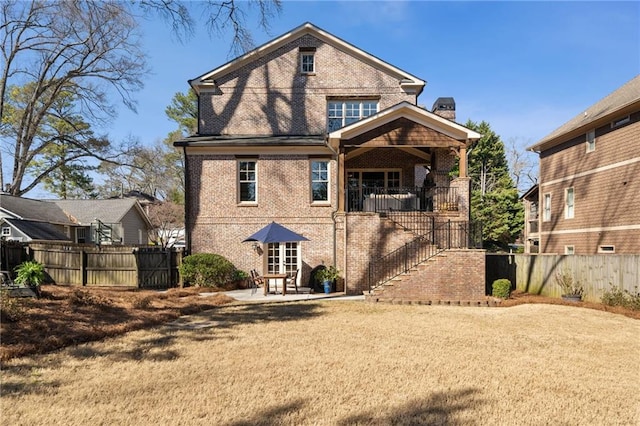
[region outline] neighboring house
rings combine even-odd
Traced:
[[[4,240],[10,240],[23,242],[40,241],[54,241],[71,242],[71,235],[75,226],[64,212],[55,204],[37,200],[13,196],[0,192],[0,237]]]
[[[0,194],[0,223],[1,235],[4,239],[28,242],[33,241],[61,241],[79,243],[108,244],[146,244],[151,225],[144,211],[135,199],[93,200],[50,200],[44,201],[12,196],[7,194]]]
[[[76,241],[80,243],[113,244],[126,244],[131,245],[148,244],[148,235],[152,227],[148,217],[138,201],[133,198],[124,198],[122,199],[90,200],[55,200],[54,203],[67,213],[73,222],[78,225],[75,232],[83,232],[76,235]]]
[[[622,254],[640,254],[640,178],[640,78],[640,74],[603,99],[581,112],[575,117],[529,148],[540,155],[539,204],[540,218],[539,253],[576,254],[613,253]]]
[[[523,233],[524,253],[539,253],[539,189],[538,184],[536,184],[521,196],[524,206],[524,224]]]
[[[320,265],[335,265],[341,270],[346,293],[358,293],[382,282],[394,266],[379,259],[411,243],[411,259],[425,262],[425,247],[468,247],[470,180],[467,176],[467,147],[481,135],[455,122],[455,101],[451,98],[438,98],[431,111],[415,104],[426,83],[421,79],[375,57],[313,25],[308,22],[250,52],[188,82],[199,97],[198,134],[173,144],[184,151],[186,180],[186,243],[188,252],[214,252],[229,258],[239,269],[291,273],[300,268],[299,284],[308,285],[311,271]],[[274,220],[309,239],[301,242],[271,243],[258,248],[241,241]],[[461,261],[459,279],[472,287],[465,275],[483,268],[470,268]],[[451,177],[450,172],[459,161],[459,177]]]

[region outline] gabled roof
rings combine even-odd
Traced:
[[[37,221],[26,220],[5,218],[5,222],[33,240],[70,241],[70,238],[50,223]]]
[[[395,75],[398,79],[401,87],[408,91],[413,92],[418,96],[425,86],[426,82],[368,53],[308,22],[233,60],[225,64],[189,81],[194,90],[199,93],[201,89],[214,87],[216,79],[238,69],[251,62],[257,60],[290,42],[303,36],[309,34],[334,47],[349,54],[358,59],[391,75]]]
[[[594,104],[543,138],[535,144],[526,149],[533,151],[540,151],[551,147],[568,140],[616,118],[617,115],[624,114],[628,112],[637,111],[640,106],[640,74],[604,98]]]
[[[149,227],[151,226],[147,216],[136,199],[130,198],[125,198],[121,199],[89,200],[59,200],[51,201],[72,217],[77,224],[88,225],[98,219],[106,223],[119,223],[128,212],[132,209],[136,209]]]
[[[467,143],[479,139],[482,135],[470,129],[455,122],[442,117],[425,109],[405,101],[377,113],[366,118],[334,131],[329,134],[329,140],[350,139],[372,130],[398,119],[404,118],[440,133],[448,137],[464,143]]]
[[[70,220],[60,207],[55,204],[49,202],[38,200],[14,196],[7,194],[0,194],[0,210],[3,216],[14,217],[12,218],[62,224],[71,224]]]

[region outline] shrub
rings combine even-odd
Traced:
[[[611,284],[611,291],[605,291],[601,299],[602,303],[611,306],[619,306],[634,310],[640,310],[640,292],[637,291],[638,287],[635,287],[636,291],[632,293],[614,286]]]
[[[561,295],[567,295],[583,297],[584,290],[580,283],[574,280],[572,274],[567,270],[565,270],[556,272],[555,280],[557,284],[561,289]]]
[[[26,261],[15,267],[16,275],[15,282],[20,285],[26,285],[32,288],[39,297],[40,294],[40,285],[44,282],[45,276],[44,266],[36,261]]]
[[[194,286],[199,287],[221,287],[233,280],[236,269],[232,263],[221,255],[206,253],[199,253],[185,257],[182,264],[179,269],[184,280]]]
[[[602,303],[609,306],[625,306],[626,300],[626,296],[624,291],[620,288],[616,287],[611,284],[611,290],[604,292],[601,298]]]
[[[492,296],[504,299],[506,299],[509,297],[511,290],[511,284],[510,280],[506,279],[496,279],[492,284]]]

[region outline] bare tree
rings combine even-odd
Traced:
[[[70,1],[66,2],[35,2],[4,2],[2,6],[1,43],[0,47],[4,62],[0,84],[0,100],[2,151],[9,152],[13,159],[12,179],[8,189],[12,195],[21,195],[35,187],[47,173],[59,168],[62,164],[54,162],[24,186],[24,180],[36,160],[41,159],[50,146],[66,143],[78,150],[73,160],[85,157],[93,157],[105,161],[117,161],[120,149],[94,150],[95,141],[107,137],[86,137],[86,124],[91,126],[114,116],[115,110],[107,94],[114,90],[129,108],[136,109],[131,94],[142,87],[142,78],[147,70],[145,56],[140,48],[136,22],[128,11],[118,3]],[[68,100],[64,116],[58,113],[62,110],[56,106],[63,96]],[[66,130],[62,133],[49,131],[51,121],[58,121],[57,128]],[[84,126],[80,132],[77,125],[81,120]]]
[[[172,247],[178,242],[184,239],[184,206],[169,201],[159,203],[150,205],[148,211],[149,218],[153,226],[153,230],[150,233],[151,240],[165,248]]]
[[[538,159],[537,155],[526,151],[524,144],[518,143],[517,139],[511,138],[506,147],[506,153],[509,164],[510,173],[516,187],[521,193],[527,190],[537,183],[538,177]]]
[[[74,0],[57,2],[33,0],[29,2],[5,0],[0,5],[0,53],[3,59],[0,75],[0,187],[15,195],[21,195],[32,189],[48,175],[69,163],[86,164],[86,159],[96,159],[102,162],[121,164],[124,156],[130,157],[138,147],[127,144],[118,147],[105,135],[94,135],[92,129],[104,124],[115,116],[114,95],[127,107],[135,111],[136,104],[133,94],[143,87],[143,76],[147,73],[146,56],[141,48],[138,22],[142,13],[155,13],[167,19],[179,37],[191,36],[193,29],[195,12],[200,9],[211,32],[221,32],[231,29],[233,36],[232,49],[237,51],[252,48],[252,37],[245,20],[250,7],[259,7],[260,27],[267,29],[270,18],[280,10],[280,0],[252,0],[245,2],[234,0],[191,2],[175,0],[143,0],[127,2]],[[5,155],[13,161],[12,174],[9,184],[5,185],[3,159]],[[65,115],[59,115],[53,106],[65,96]],[[60,155],[60,147],[74,147],[73,155]],[[48,131],[55,121],[56,132]],[[46,154],[53,151],[58,153],[55,158]]]

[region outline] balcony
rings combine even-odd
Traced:
[[[392,188],[376,187],[354,187],[346,189],[346,211],[351,212],[374,212],[407,211],[441,212],[458,210],[459,199],[456,187],[436,187],[429,190],[418,187],[396,187]]]

